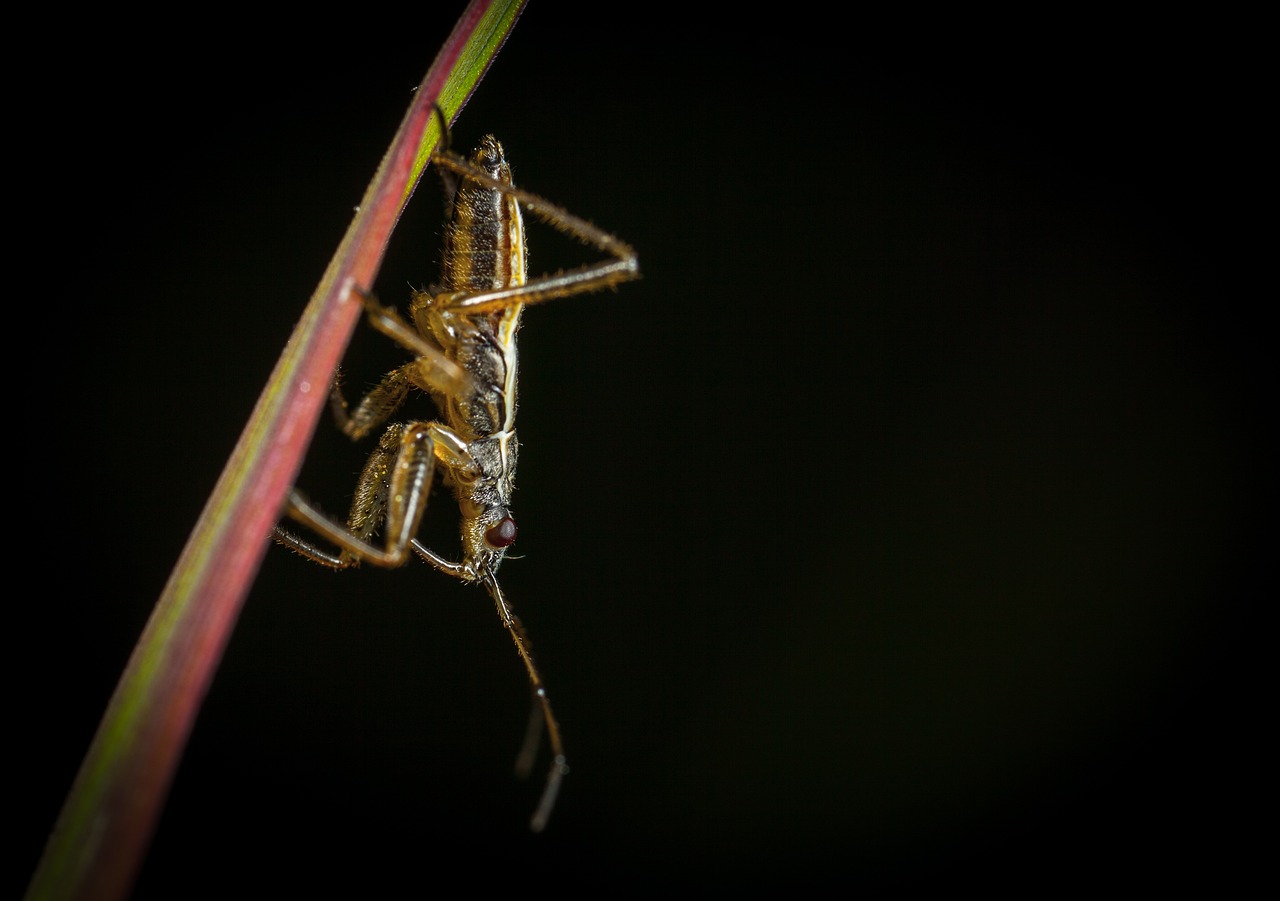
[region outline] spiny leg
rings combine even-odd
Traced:
[[[275,540],[317,563],[341,570],[364,560],[383,567],[398,567],[407,559],[408,542],[416,532],[425,508],[435,456],[451,471],[474,477],[477,467],[464,440],[439,422],[389,426],[361,474],[345,528],[314,506],[301,492],[293,488],[287,501],[286,514],[341,548],[336,554],[278,525],[274,529]],[[355,441],[364,437],[400,407],[412,385],[434,388],[459,397],[475,393],[474,379],[440,349],[406,324],[392,309],[381,306],[373,295],[357,290],[372,327],[416,353],[415,360],[391,371],[351,411],[341,390],[340,376],[336,373],[330,395],[330,409],[341,431]],[[385,546],[379,549],[368,540],[385,520],[387,528]]]
[[[537,195],[495,178],[482,168],[449,150],[442,150],[433,155],[433,162],[470,180],[514,198],[525,209],[561,232],[611,255],[614,259],[528,279],[522,283],[480,292],[450,292],[423,296],[434,308],[467,315],[496,312],[517,304],[529,304],[609,288],[640,277],[636,252],[627,244],[604,230]]]
[[[414,361],[388,374],[387,379],[400,372],[413,383],[423,387],[432,387],[450,396],[461,397],[476,393],[476,385],[473,376],[442,350],[407,323],[391,308],[381,305],[372,294],[361,292],[360,297],[365,307],[369,324],[375,329],[416,354]]]
[[[346,526],[331,519],[294,488],[285,506],[288,515],[340,549],[336,554],[277,525],[273,535],[278,542],[321,565],[341,570],[365,561],[381,567],[395,568],[407,561],[410,544],[419,527],[426,505],[436,462],[455,472],[473,472],[476,467],[461,439],[437,422],[417,422],[409,424],[394,424],[387,428],[359,478]],[[382,526],[385,530],[384,546],[378,548],[369,539]]]
[[[341,387],[341,372],[335,375],[330,396],[330,406],[333,417],[340,430],[355,442],[368,435],[371,430],[387,420],[403,403],[412,384],[410,370],[417,362],[396,368],[385,375],[380,382],[363,397],[353,410],[349,408]]]

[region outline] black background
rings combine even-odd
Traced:
[[[1257,193],[1250,56],[1213,54],[1214,30],[1044,28],[928,22],[932,45],[888,37],[882,23],[810,24],[783,14],[698,25],[671,8],[610,20],[534,1],[454,129],[463,149],[490,130],[506,143],[519,183],[609,228],[638,248],[644,279],[617,291],[528,310],[522,334],[518,555],[501,573],[552,691],[573,768],[548,831],[535,837],[525,827],[542,785],[510,777],[529,707],[523,670],[484,593],[420,566],[335,574],[271,548],[197,723],[136,890],[137,899],[330,892],[425,894],[462,879],[469,888],[609,891],[680,884],[741,888],[838,880],[852,889],[1229,884],[1250,871],[1262,844],[1244,812],[1262,797],[1257,594],[1264,563],[1260,511],[1271,484],[1259,438],[1263,339],[1246,270],[1260,246],[1246,211]],[[44,265],[33,341],[51,357],[22,372],[15,405],[36,420],[38,511],[52,513],[17,656],[17,845],[6,882],[21,892],[122,668],[257,397],[456,10],[389,27],[370,9],[304,35],[217,21],[161,40],[107,42],[68,61],[83,78],[51,99],[32,147],[54,162],[54,219],[32,228]],[[377,291],[393,304],[436,277],[440,189],[428,178],[396,234]],[[323,421],[301,481],[329,509],[343,510],[363,456]],[[369,383],[404,354],[362,328],[347,358],[351,384]],[[535,271],[580,261],[582,251],[535,227],[529,236]],[[457,522],[442,498],[426,528],[446,548]]]

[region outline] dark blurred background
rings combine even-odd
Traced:
[[[1263,846],[1245,811],[1262,800],[1260,582],[1265,564],[1261,511],[1272,485],[1261,441],[1262,335],[1245,269],[1261,245],[1240,209],[1258,195],[1249,54],[1215,55],[1212,26],[1177,34],[1031,30],[996,43],[971,21],[941,55],[867,22],[812,25],[783,16],[696,26],[669,9],[609,18],[534,0],[454,129],[461,149],[491,130],[506,143],[519,183],[611,229],[639,250],[643,282],[527,311],[522,333],[520,539],[502,575],[552,692],[573,768],[548,831],[526,830],[542,783],[511,778],[529,707],[526,677],[485,593],[419,566],[335,574],[270,548],[196,726],[136,892],[137,898],[416,893],[459,878],[475,889],[609,892],[683,884],[733,889],[837,880],[851,889],[1229,884],[1252,869]],[[10,395],[18,409],[38,399],[45,442],[61,455],[51,481],[55,558],[39,567],[21,640],[13,893],[25,885],[118,677],[267,377],[461,3],[389,30],[371,13],[320,38],[211,20],[194,39],[113,42],[74,60],[84,80],[57,99],[38,146],[73,148],[70,184],[42,238],[55,251],[37,299],[62,335]],[[377,291],[394,304],[437,277],[440,186],[429,176],[397,231]],[[364,455],[323,420],[300,481],[330,510],[343,511]],[[349,385],[369,385],[404,353],[362,327],[348,357]],[[531,226],[533,269],[581,261],[582,250]],[[443,496],[428,513],[428,534],[450,553],[457,519]]]

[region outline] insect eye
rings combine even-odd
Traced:
[[[506,548],[515,542],[517,531],[513,517],[506,516],[488,529],[485,533],[485,540],[491,546],[497,548]]]

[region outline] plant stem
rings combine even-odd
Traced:
[[[267,547],[272,529],[318,421],[335,370],[363,309],[359,293],[371,289],[392,231],[439,139],[439,124],[432,110],[437,102],[451,123],[475,88],[522,12],[525,0],[471,0],[424,79],[345,236],[285,348],[159,600],[110,701],[28,889],[27,899],[120,899],[130,894],[197,714]]]

